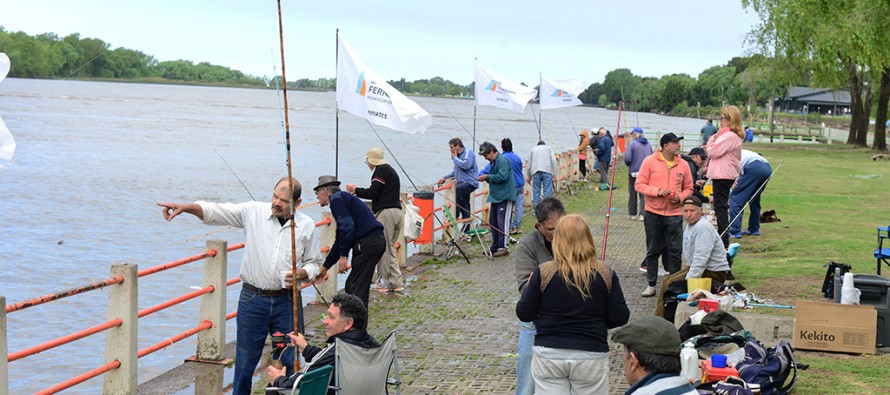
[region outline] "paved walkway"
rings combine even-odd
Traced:
[[[399,346],[400,374],[403,382],[402,391],[408,394],[465,394],[484,393],[507,394],[515,392],[515,370],[518,334],[518,322],[515,316],[515,305],[520,296],[515,285],[512,256],[490,260],[481,257],[481,248],[476,244],[464,243],[465,248],[476,257],[471,265],[455,257],[449,262],[427,261],[406,274],[417,278],[403,296],[389,294],[372,296],[369,331],[380,339],[393,330],[397,332]],[[642,222],[629,220],[626,212],[627,192],[623,187],[614,193],[606,262],[618,273],[633,319],[652,311],[654,299],[643,299],[638,294],[645,286],[645,276],[637,269],[645,253],[645,239]],[[568,212],[585,214],[592,223],[595,239],[602,240],[607,192],[596,192],[589,188],[575,186],[576,195],[566,199]],[[623,372],[621,348],[612,344],[610,387],[612,393],[623,393],[627,386]],[[323,328],[318,324],[309,326],[316,333],[310,341],[323,342]],[[533,224],[534,218],[528,214],[526,227]]]

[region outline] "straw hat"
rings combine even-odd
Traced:
[[[376,166],[382,165],[388,163],[384,158],[384,153],[381,149],[376,147],[371,147],[367,152],[365,160],[371,165]]]

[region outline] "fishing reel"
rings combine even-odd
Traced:
[[[276,350],[280,350],[285,348],[288,346],[289,340],[288,336],[276,331],[270,336],[273,352]]]

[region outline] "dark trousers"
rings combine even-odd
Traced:
[[[489,250],[493,253],[500,249],[507,249],[508,227],[513,212],[514,202],[507,199],[506,201],[490,204],[489,223],[493,229],[491,230],[493,242]]]
[[[581,174],[582,178],[586,178],[587,174],[587,172],[586,159],[579,159],[579,170]]]
[[[472,218],[470,211],[470,201],[472,192],[476,190],[477,187],[465,181],[457,183],[456,188],[456,194],[457,214],[457,219],[467,219]],[[466,232],[469,227],[469,223],[466,223],[461,231]]]
[[[682,239],[683,235],[682,224],[682,216],[663,216],[648,211],[644,212],[644,226],[646,237],[647,252],[645,260],[647,267],[647,281],[649,286],[656,286],[658,274],[658,259],[666,249],[668,259],[663,262],[665,269],[671,274],[678,272],[681,266],[682,254]]]
[[[645,206],[645,196],[641,193],[636,192],[635,187],[636,177],[628,175],[629,182],[628,183],[628,192],[629,196],[628,205],[628,215],[634,216],[638,214],[640,210],[644,210]],[[638,208],[637,203],[639,200],[639,209]]]
[[[355,242],[353,249],[352,266],[350,273],[345,283],[344,289],[345,293],[351,294],[361,299],[367,308],[369,301],[369,292],[372,279],[376,265],[385,251],[386,247],[385,237],[382,233],[375,235],[367,236]]]
[[[713,184],[714,210],[717,222],[717,231],[721,238],[725,248],[728,248],[728,244],[729,237],[728,232],[724,231],[729,227],[729,198],[730,190],[734,182],[732,179],[712,179]]]

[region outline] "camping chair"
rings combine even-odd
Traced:
[[[890,239],[890,225],[883,227],[877,227],[877,248],[874,252],[874,256],[876,259],[876,271],[877,275],[881,275],[881,266],[882,262],[890,267],[890,247],[883,247],[883,241]]]
[[[304,395],[325,395],[328,389],[333,369],[333,366],[328,365],[306,372],[298,377],[292,389],[280,388],[266,388],[277,390],[279,394]]]
[[[448,250],[444,256],[445,260],[449,259],[459,252],[460,248],[458,245],[461,236],[466,236],[471,238],[475,236],[483,250],[485,256],[490,259],[492,258],[492,253],[485,245],[485,240],[484,236],[488,234],[488,230],[481,229],[474,218],[456,220],[449,208],[443,205],[442,210],[446,219],[444,231],[449,233]],[[469,224],[470,228],[465,232],[461,233],[460,229],[463,224]]]
[[[388,384],[396,387],[396,394],[400,394],[400,386],[396,340],[395,332],[392,332],[382,343],[380,347],[374,348],[364,348],[343,342],[339,339],[335,339],[335,366],[334,389],[337,394],[348,395],[381,395],[388,394]],[[389,379],[390,368],[394,368],[394,379]]]

